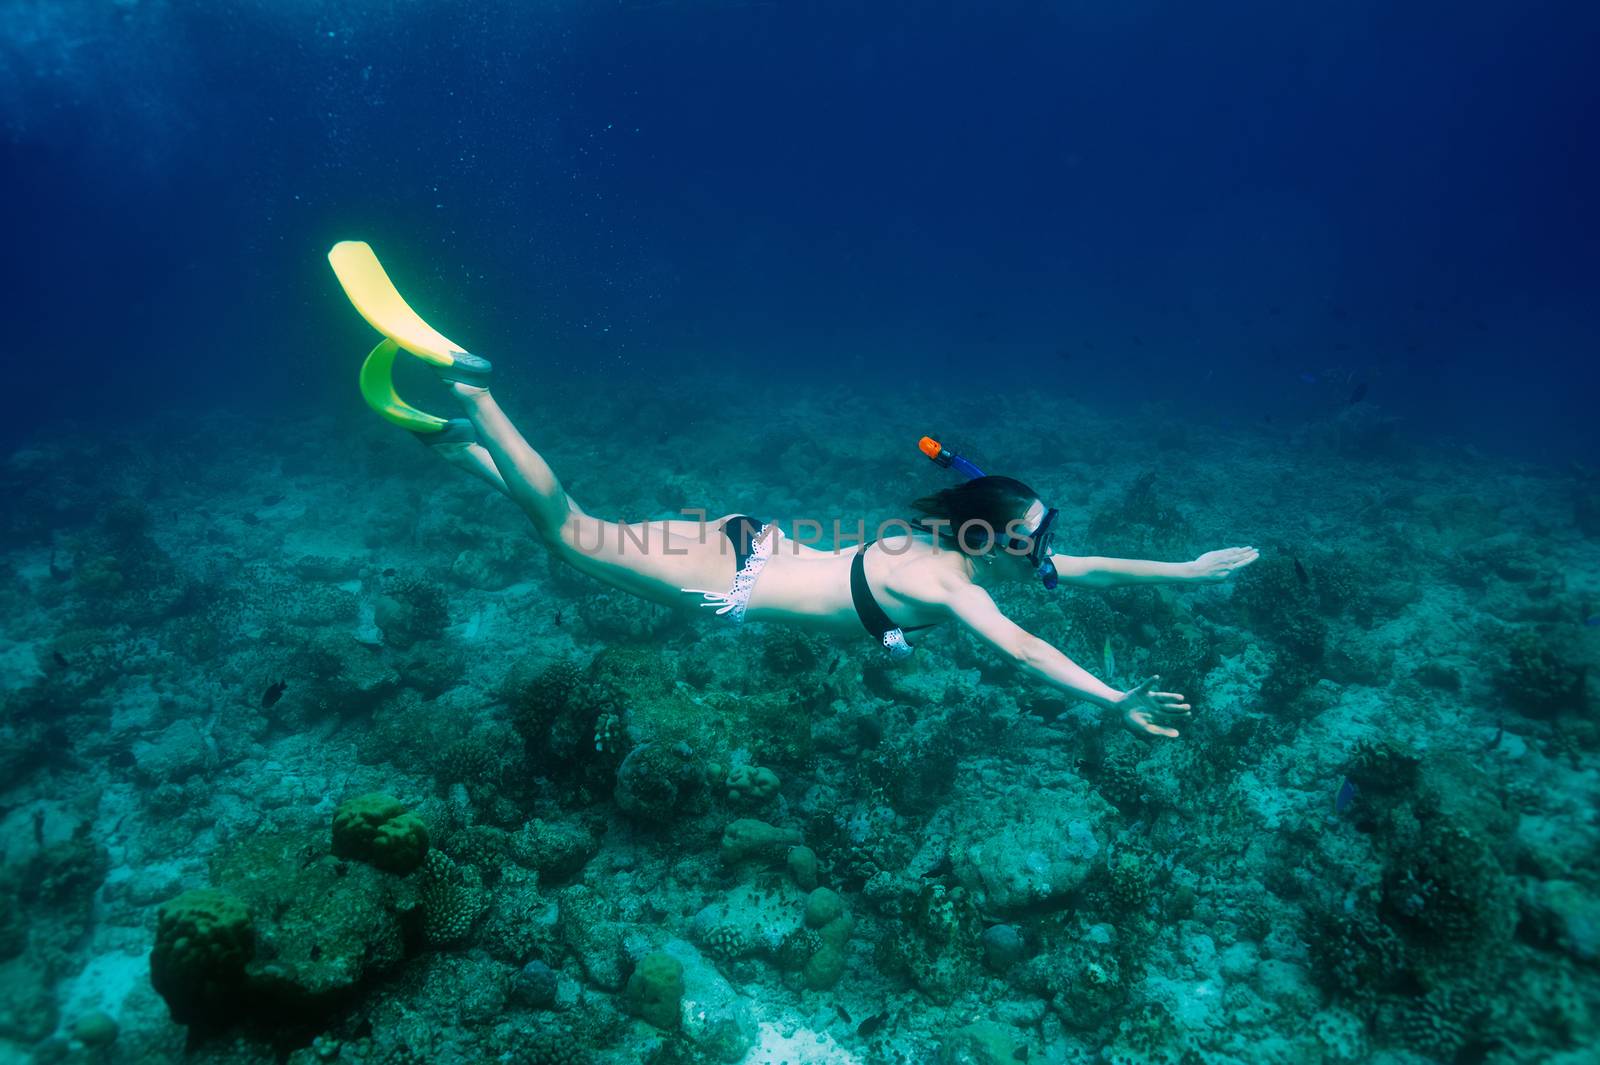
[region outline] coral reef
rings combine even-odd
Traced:
[[[0,1059],[71,1064],[189,1060],[199,1065],[527,1061],[541,1065],[1087,1062],[1512,1062],[1585,1060],[1600,1016],[1596,680],[1598,538],[1573,522],[1573,482],[1483,457],[1403,448],[1365,413],[1279,436],[1238,429],[1238,447],[1261,449],[1221,472],[1197,430],[1161,430],[1143,447],[1106,421],[1021,448],[1051,463],[1037,483],[1062,510],[1062,551],[1181,560],[1230,541],[1266,544],[1261,561],[1217,586],[994,587],[1005,612],[1118,689],[1154,673],[1196,705],[1177,742],[1141,742],[1097,708],[1027,684],[996,651],[952,626],[928,632],[912,660],[891,663],[850,637],[647,610],[546,559],[514,510],[486,507],[484,486],[439,475],[420,514],[417,471],[363,437],[336,441],[375,478],[326,469],[327,433],[262,435],[253,449],[191,446],[182,465],[136,447],[137,469],[118,469],[117,449],[45,440],[0,467],[31,513],[6,515],[0,598],[16,622],[0,643]],[[880,487],[843,475],[863,450],[821,445],[840,465],[825,478],[785,433],[735,408],[704,446],[771,447],[770,467],[862,509],[883,504]],[[582,486],[585,505],[625,514],[676,507],[652,469]],[[1047,420],[1034,400],[1004,399],[972,419]],[[681,473],[670,490],[709,495],[719,486]],[[840,426],[838,410],[816,405],[817,426]]]
[[[407,873],[422,863],[429,847],[428,832],[421,819],[393,797],[382,793],[370,793],[345,800],[335,812],[332,824],[332,851],[337,856],[363,861],[393,873]]]
[[[244,994],[246,967],[255,955],[255,932],[249,908],[244,902],[226,892],[199,888],[164,903],[158,914],[156,936],[150,959],[151,983],[166,1001],[174,1020],[183,1023],[228,1020],[239,1007],[238,999]]]
[[[641,958],[628,979],[623,993],[631,1011],[657,1028],[670,1031],[679,1027],[681,1004],[685,989],[682,964],[670,955],[658,951],[647,954]]]

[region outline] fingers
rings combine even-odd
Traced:
[[[1181,693],[1152,691],[1153,685],[1160,679],[1158,675],[1151,675],[1129,692],[1129,696],[1139,696],[1146,700],[1148,707],[1129,711],[1125,717],[1126,723],[1136,735],[1158,736],[1165,738],[1179,738],[1179,732],[1168,724],[1159,723],[1153,718],[1158,718],[1163,722],[1181,721],[1190,718],[1192,708]]]
[[[1216,553],[1221,564],[1228,569],[1241,568],[1251,563],[1259,558],[1259,550],[1252,546],[1227,549]]]
[[[1130,719],[1139,731],[1145,734],[1170,738],[1177,738],[1180,734],[1176,729],[1157,724],[1150,720],[1147,714],[1140,713],[1130,714]]]
[[[1156,716],[1164,721],[1189,719],[1192,715],[1192,706],[1184,700],[1184,696],[1179,693],[1161,692],[1151,692],[1151,696],[1155,703],[1152,710]]]

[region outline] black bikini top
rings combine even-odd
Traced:
[[[851,569],[851,590],[853,605],[864,627],[896,660],[909,656],[914,649],[905,638],[905,633],[933,627],[932,625],[922,625],[905,628],[896,625],[881,607],[871,592],[864,570],[864,552],[874,541],[867,541],[861,545],[853,557]]]

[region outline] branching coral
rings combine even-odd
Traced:
[[[457,945],[464,940],[486,907],[482,887],[476,868],[470,866],[460,867],[440,850],[430,850],[423,863],[419,892],[423,939],[430,947],[439,948]]]
[[[1334,909],[1314,915],[1308,940],[1314,964],[1313,972],[1325,988],[1359,1003],[1370,1003],[1372,996],[1391,988],[1404,971],[1404,944],[1395,932],[1379,920],[1373,910],[1357,904],[1349,909]]]
[[[593,785],[600,785],[626,754],[629,746],[623,722],[627,714],[616,696],[622,689],[616,682],[595,680],[573,659],[561,659],[537,669],[519,662],[502,686],[502,693],[511,705],[513,730],[522,738],[529,768],[540,775],[563,779],[587,776]]]
[[[447,784],[462,783],[470,789],[489,789],[498,785],[504,765],[502,753],[505,744],[496,736],[488,732],[478,732],[450,742],[440,753],[436,772],[441,783]]]
[[[1359,794],[1397,796],[1409,794],[1418,784],[1421,759],[1414,753],[1390,738],[1359,740],[1352,749],[1344,767],[1345,774],[1359,790]]]
[[[403,650],[418,642],[436,639],[442,635],[449,622],[449,602],[443,587],[436,582],[415,576],[399,576],[388,580],[376,603],[376,621],[383,634],[386,644]]]
[[[1411,968],[1426,985],[1461,974],[1492,970],[1504,954],[1517,918],[1513,894],[1491,850],[1463,828],[1446,824],[1419,836],[1414,847],[1392,855],[1383,879],[1381,910],[1384,921],[1403,935],[1412,949]]]
[[[1500,676],[1500,686],[1511,703],[1531,716],[1549,719],[1565,712],[1576,713],[1582,709],[1584,694],[1584,668],[1565,659],[1548,639],[1531,630],[1523,630],[1512,636],[1507,646],[1506,665]]]

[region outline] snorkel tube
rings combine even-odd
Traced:
[[[940,443],[930,437],[924,435],[919,442],[919,449],[931,460],[943,468],[954,468],[970,480],[986,476],[977,466],[961,456],[944,449]]]
[[[1008,538],[1006,550],[1011,551],[1026,547],[1026,556],[1047,590],[1055,590],[1060,579],[1049,553],[1058,512],[1057,508],[1048,508],[1036,529],[1024,538]],[[919,440],[919,448],[923,454],[942,468],[955,470],[971,480],[985,476],[982,470],[969,460],[945,448],[931,437],[925,436]]]

